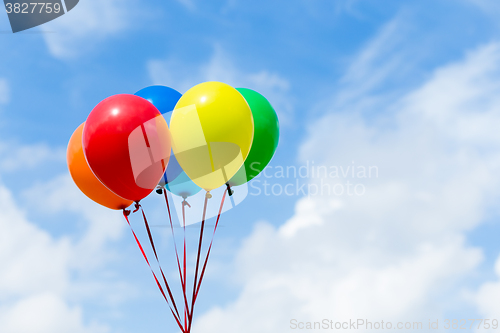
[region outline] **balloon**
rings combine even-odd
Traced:
[[[248,154],[253,139],[254,127],[251,110],[243,96],[235,88],[220,82],[206,82],[193,87],[184,94],[177,104],[171,118],[171,127],[173,151],[180,165],[189,178],[200,187],[208,191],[216,188],[226,183],[240,168]]]
[[[164,116],[173,111],[177,102],[181,98],[182,94],[174,89],[164,86],[156,85],[154,86],[147,87],[135,93],[135,95],[144,98],[154,105]],[[167,182],[176,178],[182,171],[182,169],[173,155],[171,155],[170,158],[169,163],[163,177],[161,179],[159,184],[162,186]]]
[[[278,145],[279,137],[279,122],[276,112],[266,98],[257,92],[250,89],[240,88],[236,89],[241,93],[248,103],[252,112],[254,123],[254,135],[251,149],[243,165],[228,183],[232,186],[236,186],[241,185],[249,181],[255,177],[265,168],[272,158]]]
[[[171,148],[169,131],[167,123],[158,110],[146,100],[134,95],[123,94],[113,96],[104,100],[93,109],[88,117],[83,130],[83,148],[86,159],[93,172],[100,181],[113,192],[122,197],[137,202],[148,195],[155,188],[163,174],[168,163]]]
[[[194,183],[187,175],[184,171],[178,177],[171,181],[165,184],[165,188],[169,190],[173,194],[183,197],[184,199],[197,193],[202,189]]]
[[[95,176],[88,165],[83,152],[82,139],[83,128],[85,123],[82,123],[71,136],[67,149],[67,163],[72,178],[79,189],[88,197],[94,201],[108,208],[118,210],[123,209],[131,205],[133,201],[127,200],[120,197],[104,186]]]
[[[134,94],[147,100],[151,103],[163,114],[173,111],[176,104],[180,98],[181,98],[182,94],[175,90],[171,88],[164,86],[157,85],[153,86],[147,87]]]
[[[171,154],[169,162],[166,170],[159,183],[160,186],[164,186],[178,177],[183,171],[176,158],[175,159],[175,155]]]

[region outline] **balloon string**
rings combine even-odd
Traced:
[[[141,208],[141,210],[148,235],[150,242],[152,248],[157,262],[162,276],[168,292],[169,296],[174,307],[176,313],[179,318],[181,318],[180,317],[175,301],[168,283],[164,273],[160,264],[156,249],[150,228],[145,215],[144,211],[140,205],[141,204],[136,203],[136,208]]]
[[[222,198],[219,210],[214,229],[211,241],[208,250],[201,273],[198,285],[195,296],[195,302],[197,297],[201,286],[205,271],[209,258],[214,238],[218,225],[223,206],[225,201],[226,195],[227,194],[229,194],[231,190],[229,188],[225,190],[225,191]]]
[[[203,233],[205,224],[205,219],[207,207],[208,200],[210,195],[208,191],[205,197],[202,219],[200,231],[200,235],[197,254],[197,258],[195,272],[193,291],[191,306],[191,310],[189,316],[189,323],[187,333],[189,333],[191,329],[193,314],[194,310],[195,296],[197,284],[200,257],[203,237]]]
[[[191,207],[184,197],[184,201],[182,203],[183,229],[184,242],[183,255],[183,266],[184,282],[183,291],[186,302],[187,300],[186,288],[187,280],[187,275],[186,268],[187,264],[186,261],[186,254],[187,250],[186,243],[186,225],[185,210],[185,206]],[[187,315],[189,312],[189,307],[187,303],[185,305],[185,319],[184,321],[186,331],[188,323],[187,320]]]
[[[188,304],[186,292],[186,283],[185,276],[183,276],[178,253],[173,225],[172,221],[171,212],[169,206],[168,198],[166,190],[163,190],[164,195],[168,212],[171,229],[174,245],[175,251],[178,267],[178,269],[181,281],[181,286],[183,291],[184,303],[185,310],[188,306]]]
[[[130,211],[124,209],[123,212],[124,217],[126,220],[130,228],[136,242],[146,262],[149,267],[157,285],[161,293],[169,307],[175,320],[182,331],[182,332],[186,332],[184,328],[183,328],[179,318],[176,314],[172,308],[161,285],[156,275],[153,270],[144,250],[135,232],[132,227],[130,222],[128,218]]]
[[[188,318],[187,319],[188,310],[185,306],[184,311],[184,332],[187,332]]]
[[[163,191],[165,199],[168,212],[170,225],[173,238],[173,240],[176,256],[177,261],[178,265],[179,273],[181,279],[181,283],[183,287],[185,284],[184,279],[182,273],[179,257],[177,248],[176,243],[174,230],[172,221],[171,212],[169,206],[168,197],[166,191],[166,190]]]

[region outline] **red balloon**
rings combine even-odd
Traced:
[[[104,100],[95,107],[87,118],[83,132],[83,147],[86,159],[93,172],[100,181],[112,191],[121,197],[134,201],[138,201],[147,196],[156,186],[160,180],[167,166],[171,149],[170,133],[166,121],[158,110],[149,101],[134,95],[122,94],[110,97]]]

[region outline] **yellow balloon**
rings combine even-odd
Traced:
[[[180,99],[175,107],[171,119],[170,127],[173,151],[180,165],[192,181],[202,188],[209,191],[225,184],[239,169],[243,164],[249,152],[253,140],[254,126],[252,113],[245,99],[235,88],[220,82],[206,82],[195,86],[187,91]]]

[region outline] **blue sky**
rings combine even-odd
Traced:
[[[122,1],[81,0],[75,9],[57,20],[23,33],[11,34],[6,15],[0,15],[0,209],[0,265],[0,331],[9,333],[174,331],[175,326],[119,212],[106,211],[81,195],[71,181],[65,163],[65,147],[72,133],[100,100],[117,93],[133,93],[151,84],[165,84],[182,92],[201,81],[216,80],[262,92],[276,108],[281,122],[280,144],[271,166],[300,166],[310,162],[325,166],[377,165],[380,176],[368,179],[349,179],[365,186],[365,195],[250,196],[236,208],[224,214],[197,311],[196,332],[289,332],[291,318],[309,322],[326,318],[406,321],[453,318],[498,318],[500,289],[498,201],[500,139],[497,128],[500,123],[500,6],[494,0],[384,1],[367,0],[307,1]],[[167,218],[161,198],[155,195],[143,203],[152,221]],[[158,238],[166,254],[172,245],[163,229],[158,227]],[[268,181],[283,186],[296,179],[273,178]],[[301,184],[322,184],[320,178],[300,179]],[[322,179],[333,187],[346,179]]]

